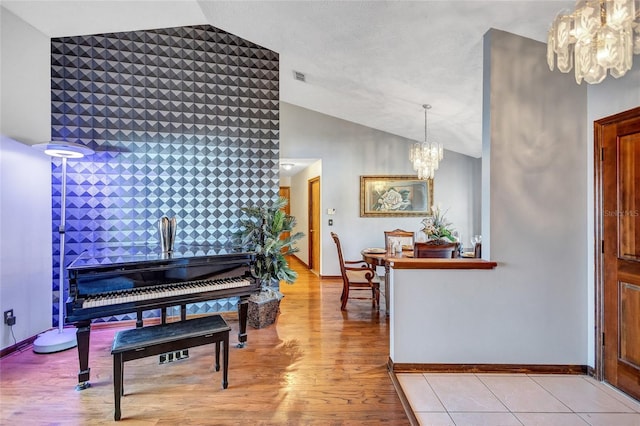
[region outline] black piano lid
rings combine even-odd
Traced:
[[[161,251],[160,246],[152,246],[142,245],[126,247],[104,247],[89,251],[84,251],[66,267],[68,271],[81,271],[87,269],[95,270],[103,267],[111,269],[120,267],[125,270],[142,265],[172,265],[177,264],[206,262],[213,257],[219,261],[225,258],[231,259],[246,259],[253,261],[254,253],[242,251],[240,248],[227,246],[207,244],[194,244],[190,245],[178,245],[173,252],[166,253]]]

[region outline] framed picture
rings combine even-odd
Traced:
[[[360,217],[417,216],[426,216],[430,214],[433,203],[433,179],[424,180],[418,179],[417,176],[391,175],[393,176],[360,176]]]

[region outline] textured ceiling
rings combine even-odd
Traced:
[[[292,104],[418,141],[424,140],[424,103],[433,105],[429,113],[429,138],[443,143],[446,149],[477,157],[481,154],[482,88],[482,37],[491,27],[545,42],[547,30],[556,13],[573,5],[573,1],[259,1],[104,1],[96,0],[74,1],[19,1],[3,0],[2,5],[42,32],[52,37],[200,24],[207,23],[280,53],[280,80],[281,100]],[[307,81],[303,83],[293,79],[293,70],[305,73]],[[546,67],[546,59],[541,55],[540,62]]]

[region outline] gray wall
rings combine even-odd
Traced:
[[[595,323],[593,211],[593,121],[640,105],[640,66],[618,79],[609,77],[599,85],[576,85],[572,75],[549,71],[544,64],[544,44],[492,29],[485,38],[485,91],[483,165],[483,254],[499,263],[494,271],[394,271],[392,296],[402,309],[392,311],[391,354],[394,362],[437,363],[523,363],[595,365],[594,331]],[[419,324],[439,324],[426,330]]]
[[[482,218],[491,226],[483,226],[483,257],[499,262],[496,270],[402,270],[394,271],[392,289],[392,360],[403,363],[441,363],[546,364],[587,365],[587,288],[586,225],[587,163],[585,154],[587,89],[574,83],[571,75],[551,73],[544,62],[545,44],[497,30],[491,30],[485,35],[484,66],[485,97],[483,151],[483,194]]]
[[[49,39],[45,36],[5,9],[0,7],[0,39],[2,56],[0,78],[0,236],[0,311],[13,309],[17,320],[12,332],[6,325],[0,325],[0,347],[5,348],[14,344],[14,336],[18,343],[51,327],[51,230],[51,163],[49,157],[27,145],[48,140],[50,136],[50,84]]]
[[[301,158],[322,160],[320,169],[292,179],[292,205],[305,207],[303,212],[306,216],[306,181],[311,177],[321,175],[321,275],[336,276],[340,274],[335,245],[329,234],[335,231],[341,238],[345,259],[361,259],[360,251],[366,247],[384,247],[384,231],[400,228],[416,232],[420,229],[420,217],[360,218],[359,213],[359,180],[361,175],[414,175],[408,156],[409,146],[413,141],[289,104],[281,102],[281,157],[289,159]],[[469,236],[480,231],[480,224],[478,220],[479,200],[477,192],[481,160],[446,150],[436,175],[434,185],[434,201],[445,209],[449,209],[447,217],[462,234],[467,244]],[[307,237],[299,242],[301,260],[308,262]],[[300,231],[307,233],[307,219],[297,215]],[[336,208],[336,215],[330,216],[326,213],[329,208]],[[334,227],[327,226],[329,218],[334,219]]]

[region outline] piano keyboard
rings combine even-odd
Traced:
[[[178,283],[173,283],[154,286],[147,289],[143,288],[137,288],[117,291],[90,296],[83,301],[82,308],[90,308],[139,301],[156,299],[207,292],[247,286],[251,285],[250,281],[244,278],[238,277],[221,279],[211,280],[201,280]]]

